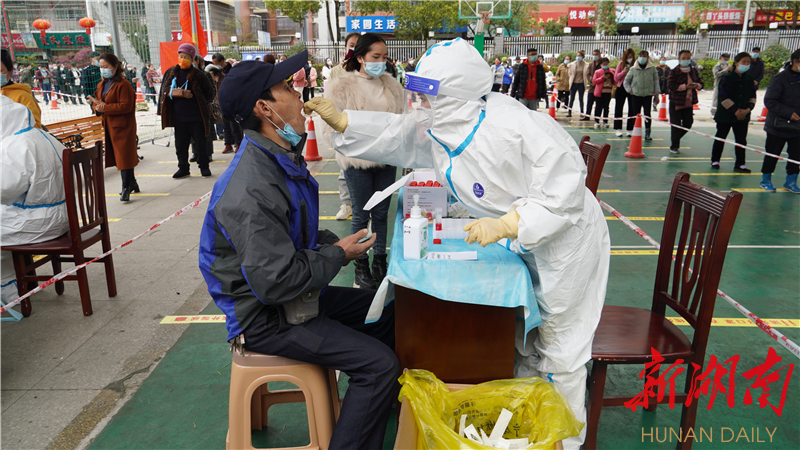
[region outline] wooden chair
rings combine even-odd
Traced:
[[[604,396],[607,366],[611,364],[643,364],[652,361],[651,347],[661,353],[666,368],[678,359],[683,359],[688,366],[685,392],[675,394],[675,404],[684,403],[691,386],[692,363],[703,365],[718,286],[729,240],[742,198],[739,192],[723,193],[689,181],[689,174],[679,172],[674,181],[665,217],[651,309],[605,305],[594,338],[592,352],[593,365],[589,381],[588,426],[584,450],[595,450],[597,442],[597,432],[602,406],[622,406],[634,396]],[[667,306],[678,313],[695,330],[692,341],[665,317]],[[693,401],[689,407],[683,406],[680,426],[685,430],[695,425],[697,401]],[[678,444],[678,449],[690,449],[692,444],[690,439]],[[651,398],[648,410],[654,411],[657,405],[656,398]],[[670,401],[667,393],[659,404]]]
[[[69,231],[61,237],[41,243],[12,246],[4,246],[2,250],[11,251],[13,259],[20,297],[41,282],[49,280],[51,276],[37,276],[35,270],[48,262],[52,263],[54,274],[61,273],[61,262],[73,262],[76,266],[94,258],[84,256],[84,250],[100,241],[104,253],[111,249],[104,188],[103,163],[103,142],[97,141],[93,146],[81,149],[64,149],[62,153],[63,170],[69,226]],[[63,281],[78,281],[84,316],[90,316],[92,312],[91,300],[86,268],[55,282],[56,293],[60,296],[64,291]],[[105,267],[107,285],[109,297],[115,297],[117,293],[112,254],[101,260]],[[27,318],[31,312],[30,298],[22,302],[22,313]],[[33,262],[33,255],[45,255],[43,259]]]
[[[581,152],[588,169],[588,173],[586,179],[586,185],[596,197],[596,194],[606,159],[610,150],[610,144],[601,145],[591,142],[589,136],[585,136],[580,140],[579,148]]]
[[[102,118],[98,116],[90,116],[84,118],[71,120],[49,124],[46,125],[47,131],[62,142],[67,148],[82,148],[82,142],[89,143],[105,139],[104,129],[102,123]]]

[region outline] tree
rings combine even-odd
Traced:
[[[544,30],[544,36],[561,36],[565,35],[564,29],[567,25],[568,19],[567,15],[562,15],[556,20],[550,19],[546,20],[540,19],[538,23],[535,27],[538,27],[539,30]]]
[[[274,12],[279,10],[283,14],[290,18],[294,22],[300,24],[307,18],[308,12],[317,13],[321,8],[321,3],[317,0],[310,1],[265,1],[264,3],[266,8]]]
[[[694,33],[700,28],[700,24],[706,22],[704,17],[707,12],[718,9],[718,2],[714,1],[687,1],[688,10],[681,21],[678,24],[678,34],[687,34]],[[709,29],[714,25],[709,23]]]
[[[534,16],[538,11],[538,0],[527,0],[525,1],[513,1],[511,8],[511,18],[507,19],[498,19],[492,18],[487,30],[490,36],[494,35],[497,28],[502,28],[506,31],[515,31],[521,34],[526,34],[535,27],[536,22]],[[473,28],[471,24],[469,28]]]
[[[593,28],[594,31],[602,35],[618,35],[616,16],[616,2],[613,0],[595,0],[588,3],[596,8],[595,26]]]
[[[364,15],[372,14],[378,11],[390,11],[394,13],[396,23],[395,36],[403,40],[427,40],[429,32],[447,27],[455,28],[467,25],[469,21],[458,19],[458,1],[358,1],[351,4],[352,9]]]
[[[338,11],[337,16],[336,24],[337,34],[334,34],[332,24],[330,17],[330,0],[325,0],[325,7],[326,21],[328,25],[328,29],[330,38],[334,43],[338,42]]]

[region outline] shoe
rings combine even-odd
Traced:
[[[192,155],[189,160],[190,163],[193,163],[197,161],[197,159],[195,155]]]
[[[120,197],[120,201],[127,202],[130,200],[131,187],[126,187],[128,188],[123,188],[123,190]]]
[[[343,203],[340,207],[340,209],[337,213],[336,216],[336,220],[345,220],[349,218],[352,214],[352,209],[351,205],[348,205]]]
[[[370,271],[369,262],[368,257],[354,261],[355,269],[355,277],[353,286],[354,288],[369,289],[376,289],[375,282]]]
[[[233,153],[234,151],[231,145],[225,145],[225,147],[222,153],[225,154]]]
[[[671,148],[669,149],[670,153],[675,154],[680,154],[680,150],[677,148]]]
[[[719,170],[720,166],[719,167],[719,162],[712,162],[711,164],[711,168],[715,170]]]
[[[373,259],[372,266],[371,266],[373,278],[377,286],[381,286],[380,285],[386,276],[388,267],[387,258],[387,254],[375,255],[374,254]]]
[[[599,129],[601,125],[599,124],[601,123],[595,123],[594,126],[595,129]]]
[[[749,169],[744,165],[739,165],[741,166],[735,166],[733,170],[738,173],[751,173],[751,170]]]
[[[581,121],[588,121],[592,120],[591,118],[587,116],[583,116],[580,120]]]
[[[572,111],[568,112],[566,116],[567,118],[571,118],[572,117],[571,112]]]
[[[238,151],[239,146],[238,145],[234,147],[234,153],[237,153]]]
[[[212,175],[212,174],[209,168],[202,168],[200,169],[202,177],[211,177]]]
[[[625,134],[626,137],[631,137],[632,135],[633,134],[629,131],[626,131]]]
[[[173,175],[173,179],[180,179],[185,178],[190,176],[190,171],[187,169],[180,169]]]
[[[131,185],[131,191],[134,193],[140,193],[140,188],[136,179],[134,178]]]
[[[623,132],[621,130],[617,130],[616,129],[615,134],[617,137],[621,137],[623,136]]]
[[[776,188],[774,186],[771,181],[771,173],[763,173],[762,176],[762,180],[760,184],[760,185],[765,191],[770,192],[776,192]]]
[[[609,124],[608,122],[604,122],[602,126],[604,127],[602,128],[609,128]]]
[[[645,130],[645,135],[644,139],[647,141],[652,141],[651,132],[650,128]]]
[[[800,187],[797,186],[797,182],[798,174],[794,174],[792,175],[787,175],[785,183],[783,187],[789,191],[796,194],[800,194]]]

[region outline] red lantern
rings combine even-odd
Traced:
[[[96,23],[93,19],[88,17],[85,17],[79,20],[79,26],[86,29],[86,34],[89,35],[91,34],[91,28],[95,27]]]
[[[41,38],[43,42],[46,38],[45,30],[49,29],[51,26],[50,22],[44,19],[37,19],[32,24],[34,28],[40,30],[41,34]]]

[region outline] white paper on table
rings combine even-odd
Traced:
[[[366,204],[362,210],[368,211],[377,205],[382,201],[390,196],[396,191],[406,184],[406,182],[411,175],[412,174],[408,174],[397,181],[385,189],[384,190],[375,192]]]
[[[430,252],[426,255],[428,260],[442,260],[465,261],[473,261],[478,259],[477,251],[464,251],[462,252]]]

